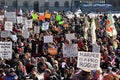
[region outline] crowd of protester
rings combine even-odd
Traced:
[[[23,24],[20,24],[14,23],[14,27],[12,32],[11,30],[11,33],[17,35],[17,39],[18,38],[16,42],[11,39],[10,37],[4,38],[0,37],[0,40],[4,42],[5,41],[13,42],[12,43],[12,59],[5,59],[1,57],[0,60],[0,80],[25,80],[30,79],[35,80],[39,80],[39,75],[43,74],[44,80],[120,80],[120,17],[118,17],[114,16],[115,21],[115,25],[117,32],[116,40],[117,46],[118,47],[114,47],[113,38],[108,35],[107,35],[105,27],[106,27],[107,13],[103,15],[100,15],[95,17],[95,21],[97,26],[96,31],[96,42],[100,47],[101,60],[100,65],[100,70],[94,70],[90,71],[79,69],[77,66],[77,57],[72,57],[72,61],[70,58],[64,57],[63,56],[62,45],[63,43],[67,44],[72,43],[78,44],[78,51],[92,52],[91,35],[89,29],[88,32],[88,40],[84,39],[84,16],[87,16],[88,21],[91,23],[91,18],[85,14],[79,16],[81,17],[78,17],[74,16],[74,17],[70,19],[66,16],[64,11],[60,11],[57,13],[51,13],[51,17],[50,18],[46,18],[42,20],[36,19],[38,20],[33,20],[33,28],[28,28],[30,33],[30,35],[28,39],[27,39],[22,36],[22,32]],[[45,31],[43,31],[40,27],[40,33],[35,33],[32,31],[35,25],[41,27],[43,22],[49,22],[49,29]],[[53,35],[53,43],[44,43],[43,38],[44,35]],[[16,14],[18,16],[22,16],[27,18],[28,19],[32,19],[32,14],[33,12],[27,11],[21,15],[18,11]],[[75,33],[76,39],[70,41],[65,39],[65,34],[67,34],[68,33]],[[51,48],[49,47],[54,47],[58,49],[58,51],[57,55],[52,55],[48,53],[48,48]],[[64,23],[64,24],[59,24],[59,23],[55,18],[57,14],[60,14],[63,18],[59,21],[64,21]],[[0,25],[1,31],[4,31],[4,25]],[[36,53],[36,44],[38,44],[38,53]],[[37,11],[33,13],[39,14]],[[0,11],[4,13],[4,10]],[[48,10],[47,13],[49,13]],[[64,62],[64,67],[63,65]]]

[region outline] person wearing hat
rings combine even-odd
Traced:
[[[18,77],[16,73],[15,74],[15,69],[14,68],[10,68],[10,70],[9,75],[6,76],[6,80],[18,80]]]
[[[0,80],[5,80],[6,76],[3,69],[0,69]]]
[[[6,64],[5,69],[4,67],[4,71],[7,77],[8,74],[9,76],[10,69],[10,65]]]

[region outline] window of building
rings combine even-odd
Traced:
[[[4,6],[5,5],[5,1],[1,1],[1,5],[0,6]]]
[[[54,8],[55,7],[59,8],[59,2],[57,0],[54,4]]]
[[[69,2],[67,1],[65,1],[64,6],[65,8],[69,8]]]
[[[47,10],[49,6],[49,2],[45,2],[44,5],[46,9],[47,7]]]
[[[39,2],[37,1],[35,1],[33,5],[34,5],[34,10],[37,12],[39,12]]]
[[[17,0],[14,0],[12,3],[13,8],[14,7],[17,7]]]
[[[29,4],[28,5],[28,1],[24,1],[23,4],[24,7],[28,8]]]

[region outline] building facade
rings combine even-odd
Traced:
[[[0,7],[3,8],[6,6],[6,8],[14,9],[18,8],[17,9],[23,8],[22,9],[26,10],[31,9],[29,10],[33,9],[37,11],[42,11],[40,10],[48,9],[53,10],[51,9],[58,10],[63,10],[61,9],[65,10],[63,9],[70,10],[72,6],[73,7],[77,7],[82,3],[88,3],[92,4],[99,3],[105,3],[105,0],[0,0]]]

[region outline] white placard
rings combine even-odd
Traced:
[[[27,19],[26,17],[22,17],[23,19],[23,23],[24,25]]]
[[[69,40],[75,39],[75,34],[73,33],[71,34],[66,34],[66,39]]]
[[[32,19],[28,20],[25,20],[25,24],[29,27],[27,28],[32,28]]]
[[[0,15],[0,19],[4,19],[4,15]]]
[[[18,38],[17,37],[16,35],[12,35],[10,36],[12,40],[16,42]]]
[[[77,57],[78,53],[78,45],[76,44],[63,44],[63,57]]]
[[[44,36],[44,43],[53,43],[53,36],[51,35],[49,36]]]
[[[38,26],[34,26],[34,33],[40,33],[40,27]]]
[[[1,57],[5,59],[11,59],[12,57],[12,42],[0,42],[0,57]]]
[[[5,14],[5,18],[7,18],[7,21],[12,21],[10,22],[16,23],[16,12],[6,12]]]
[[[5,30],[8,31],[12,31],[13,27],[13,22],[6,21],[5,24]]]
[[[99,54],[100,50],[100,46],[95,44],[93,44],[92,48],[92,52],[98,52]]]
[[[26,30],[23,30],[23,37],[25,38],[29,38],[29,34],[28,30],[24,29]]]
[[[3,19],[0,18],[0,24],[3,24]]]
[[[25,24],[24,26],[23,24],[22,30],[27,30],[28,28],[29,27]]]
[[[10,31],[2,31],[1,33],[1,37],[5,38],[10,36]]]
[[[78,58],[77,63],[77,67],[82,69],[85,70],[98,70],[100,67],[100,55],[101,57],[100,53],[90,52],[78,52]]]
[[[48,22],[44,22],[42,25],[42,30],[45,31],[49,29],[49,23]]]
[[[20,24],[20,23],[23,24],[23,18],[24,17],[21,16],[17,17],[17,23]]]

